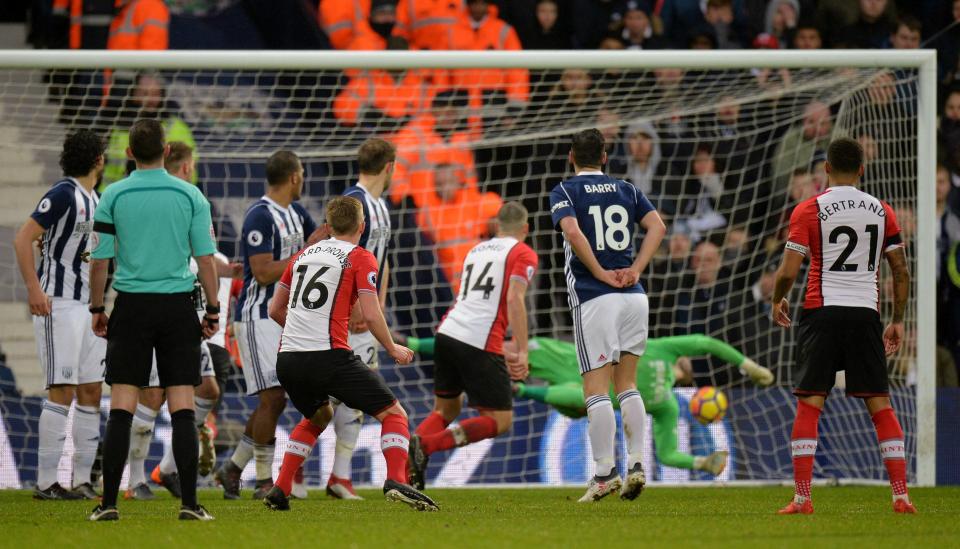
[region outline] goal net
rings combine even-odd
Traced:
[[[724,481],[782,481],[791,478],[790,434],[794,413],[796,330],[780,330],[769,321],[770,297],[792,207],[825,187],[825,146],[831,138],[845,134],[862,142],[868,157],[863,189],[892,204],[902,226],[914,283],[907,309],[905,348],[888,362],[893,404],[906,430],[910,481],[930,482],[930,430],[933,311],[924,285],[932,285],[932,233],[932,162],[929,157],[933,110],[922,94],[921,54],[888,56],[880,67],[872,54],[821,52],[803,57],[773,53],[645,53],[375,54],[169,52],[109,55],[99,51],[96,56],[25,54],[0,57],[0,156],[4,161],[0,256],[0,302],[4,310],[2,345],[23,394],[0,394],[0,486],[25,486],[35,481],[37,424],[43,389],[24,292],[9,242],[42,193],[58,176],[57,153],[70,128],[92,127],[111,140],[106,180],[122,177],[129,167],[113,140],[138,116],[162,117],[172,138],[192,140],[197,152],[197,183],[213,204],[220,251],[236,259],[244,210],[265,192],[264,161],[276,149],[296,150],[307,170],[302,202],[315,219],[322,220],[325,201],[357,181],[355,150],[369,136],[385,137],[398,145],[397,168],[389,194],[393,227],[388,317],[395,332],[428,339],[455,295],[465,251],[490,233],[490,219],[504,200],[520,200],[531,213],[529,243],[540,255],[540,268],[528,292],[531,335],[571,341],[572,328],[563,272],[562,239],[550,222],[548,192],[572,173],[567,157],[572,133],[598,127],[607,139],[607,172],[635,184],[658,206],[670,229],[661,250],[642,278],[651,298],[651,338],[700,333],[727,343],[777,375],[773,387],[755,388],[735,365],[708,355],[694,355],[673,391],[679,403],[678,451],[698,455],[729,451]],[[517,397],[513,427],[506,435],[431,457],[428,479],[436,486],[513,483],[581,484],[594,472],[584,418],[568,418],[544,403]],[[883,480],[885,475],[871,419],[858,399],[844,397],[842,374],[822,419],[815,477],[843,481]],[[411,366],[397,366],[384,355],[379,370],[417,425],[432,407],[432,361],[422,352]],[[239,371],[230,382],[219,413],[219,461],[229,456],[256,401],[244,395]],[[376,421],[366,417],[354,461],[353,483],[379,485],[385,476]],[[691,418],[687,404],[697,385],[723,389],[731,403],[723,420],[704,427]],[[713,481],[707,473],[670,467],[649,435],[643,464],[655,482]],[[335,438],[330,428],[305,466],[308,483],[325,483],[332,464]],[[169,440],[168,416],[163,412],[147,466],[152,469]],[[277,429],[277,467],[286,437],[300,417],[289,406]],[[888,270],[880,268],[881,315],[889,320],[892,294]],[[804,279],[790,295],[794,312],[801,307]],[[62,475],[69,477],[69,458],[64,457]],[[651,431],[671,428],[658,419]],[[626,459],[621,438],[617,459]]]

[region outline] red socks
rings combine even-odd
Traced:
[[[387,478],[407,485],[407,465],[409,441],[409,430],[406,416],[394,413],[386,416],[382,419],[381,438],[381,449],[387,464]]]
[[[478,416],[464,420],[456,427],[452,429],[448,429],[428,435],[420,435],[424,451],[429,455],[439,451],[446,450],[496,436],[497,432],[497,425],[496,420],[488,416]]]
[[[416,434],[421,437],[434,434],[439,432],[446,428],[450,423],[439,413],[434,411],[429,414],[419,425],[416,430]]]
[[[293,479],[299,468],[310,454],[322,430],[305,417],[295,428],[291,434],[284,454],[282,464],[275,484],[288,496],[291,492]]]
[[[814,458],[817,447],[818,422],[821,410],[804,402],[799,401],[795,420],[791,436],[791,452],[793,460],[795,485],[795,497],[811,499],[811,483]]]
[[[880,450],[889,478],[892,490],[894,496],[907,496],[906,466],[904,434],[892,408],[886,408],[873,415],[872,419],[876,429]]]

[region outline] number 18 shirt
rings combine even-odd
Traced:
[[[575,217],[582,232],[587,238],[600,265],[607,271],[629,267],[634,260],[637,224],[642,218],[655,209],[643,193],[630,183],[610,177],[598,171],[584,171],[558,185],[552,190],[550,198],[552,221],[559,231],[561,220],[566,217]],[[640,284],[627,288],[615,288],[596,280],[565,240],[565,273],[571,307],[609,293],[645,293]]]
[[[350,350],[348,342],[348,322],[351,310],[362,291],[376,295],[378,266],[375,258],[370,252],[356,245],[331,238],[308,247],[290,261],[278,282],[290,291],[286,321],[283,329],[280,352],[296,352],[341,349]]]
[[[786,249],[800,253],[811,259],[804,309],[811,309],[827,306],[861,307],[877,309],[879,264],[884,254],[903,245],[898,224],[892,208],[886,203],[852,186],[841,185],[830,188],[826,191],[799,204],[792,213]]]

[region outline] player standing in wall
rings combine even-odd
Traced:
[[[428,459],[431,454],[494,437],[505,432],[511,427],[513,416],[511,379],[520,380],[527,376],[527,346],[528,332],[525,293],[539,263],[536,253],[523,242],[529,231],[527,209],[518,202],[507,202],[498,212],[498,231],[495,237],[472,247],[464,260],[461,290],[453,306],[443,319],[437,331],[434,361],[434,391],[436,396],[433,410],[419,425],[411,441],[408,474],[412,485],[421,490],[425,484]],[[480,415],[461,421],[455,428],[446,428],[461,413],[463,392]],[[512,332],[512,341],[515,351],[509,364],[504,358],[504,339],[508,325]]]
[[[364,320],[376,338],[399,364],[409,364],[414,352],[393,342],[380,307],[377,284],[378,265],[372,254],[357,245],[364,228],[362,204],[353,197],[334,197],[327,205],[327,218],[333,238],[310,246],[288,264],[270,304],[270,315],[283,329],[282,344],[277,359],[277,375],[294,405],[309,421],[299,423],[291,434],[276,484],[264,498],[265,506],[275,510],[288,510],[293,477],[313,448],[317,439],[332,418],[331,397],[382,422],[381,449],[386,462],[387,476],[383,489],[386,499],[401,502],[422,511],[438,510],[437,505],[428,497],[406,484],[409,437],[408,420],[405,412],[382,378],[365,364],[348,345],[348,320],[355,305],[359,302]]]
[[[573,138],[569,159],[577,175],[561,183],[550,192],[552,223],[564,234],[565,272],[589,425],[588,429],[596,470],[580,502],[596,501],[619,489],[621,498],[632,500],[640,494],[646,482],[641,460],[646,414],[643,401],[635,383],[638,358],[645,352],[648,329],[649,304],[639,279],[666,233],[665,225],[649,200],[632,184],[605,175],[601,170],[607,159],[602,134],[594,128],[577,133]],[[627,442],[628,470],[622,483],[615,464],[616,418],[608,392],[612,381],[618,398]],[[637,224],[646,232],[638,252],[634,253]]]
[[[903,243],[893,209],[886,203],[858,189],[857,185],[864,172],[864,153],[860,144],[851,138],[838,138],[829,145],[826,166],[828,190],[799,204],[792,213],[784,257],[777,274],[773,298],[772,319],[784,328],[791,326],[787,297],[806,257],[810,259],[806,296],[799,325],[798,362],[804,373],[794,393],[799,399],[791,440],[795,483],[795,497],[779,514],[812,514],[811,484],[819,417],[839,371],[845,371],[847,395],[863,398],[875,426],[881,453],[893,491],[893,510],[898,513],[917,513],[908,496],[904,434],[891,406],[889,395],[886,357],[899,351],[904,335],[904,316],[910,283]],[[878,309],[878,275],[882,256],[888,260],[894,281],[894,311],[890,324],[883,330]]]
[[[282,150],[271,155],[266,163],[267,193],[247,210],[243,224],[241,246],[244,268],[244,285],[236,308],[235,325],[248,395],[258,395],[258,404],[248,420],[243,437],[231,458],[225,461],[215,475],[223,487],[225,499],[239,499],[241,473],[252,457],[256,464],[256,488],[253,499],[262,499],[273,485],[272,468],[275,452],[275,431],[279,417],[286,405],[286,396],[277,377],[276,362],[282,328],[268,316],[267,308],[276,286],[291,257],[304,248],[305,235],[311,235],[317,228],[310,214],[296,201],[300,199],[304,182],[304,169],[300,160],[294,152]]]
[[[80,130],[66,137],[60,156],[60,164],[65,177],[48,190],[15,238],[14,245],[21,275],[27,289],[40,360],[45,369],[48,398],[43,404],[39,419],[38,475],[34,499],[93,499],[97,497],[89,481],[100,436],[100,403],[106,342],[93,334],[86,309],[90,299],[88,255],[94,215],[98,200],[94,188],[104,168],[104,141],[94,131]],[[64,445],[69,408],[75,396],[77,401],[73,421],[72,435],[75,451],[73,458],[73,491],[64,488],[57,482],[57,471]],[[33,244],[43,237],[39,269],[35,270]]]
[[[362,205],[365,223],[358,245],[373,254],[381,270],[377,274],[378,289],[381,309],[386,310],[386,300],[389,282],[389,264],[388,251],[391,235],[391,223],[386,201],[381,197],[389,188],[394,170],[396,151],[392,144],[380,138],[371,138],[364,142],[358,150],[359,179],[357,184],[346,189],[342,195],[358,199]],[[336,436],[335,456],[331,474],[326,487],[326,494],[339,499],[363,499],[354,492],[351,480],[351,462],[362,425],[363,413],[341,404],[336,405],[333,419]],[[378,346],[375,336],[366,328],[359,306],[355,306],[351,316],[350,324],[349,347],[373,370],[379,369]],[[295,497],[304,497],[306,493],[305,487],[294,491]]]

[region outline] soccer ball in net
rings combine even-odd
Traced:
[[[711,386],[699,388],[689,402],[689,407],[691,415],[699,422],[704,425],[721,420],[727,409],[728,403],[726,395],[718,389]]]

